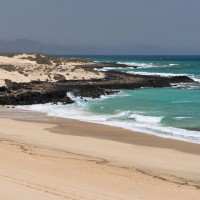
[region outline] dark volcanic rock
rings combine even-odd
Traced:
[[[67,104],[75,102],[68,97],[67,98],[65,93],[54,92],[56,93],[46,93],[32,92],[28,91],[26,92],[13,95],[8,95],[0,98],[0,105],[27,105],[38,104],[51,103],[55,103],[62,102],[63,104]]]
[[[1,86],[3,87],[0,87],[0,92],[5,92],[7,90],[5,86]]]
[[[119,91],[108,90],[106,89],[96,87],[98,88],[81,87],[83,88],[71,90],[72,93],[76,96],[85,97],[94,98],[98,98],[102,96],[103,95],[109,95],[119,92]]]
[[[89,70],[96,68],[96,69],[100,69],[105,67],[114,68],[112,69],[119,68],[124,68],[129,67],[138,68],[141,66],[134,65],[130,66],[125,64],[121,64],[116,62],[96,62],[98,63],[89,64],[81,65],[81,67],[87,68]]]
[[[60,81],[65,81],[66,79],[64,78],[66,77],[60,74],[55,74],[54,77],[55,80]]]
[[[134,89],[144,87],[169,87],[172,83],[189,82],[193,82],[193,80],[185,76],[169,77],[147,76],[137,75],[133,75],[120,72],[108,71],[110,72],[106,72],[106,77],[101,80],[92,80],[72,81],[62,80],[55,83],[49,82],[34,81],[29,83],[17,83],[9,81],[6,81],[7,87],[0,87],[0,105],[25,105],[45,103],[55,103],[59,102],[66,103],[73,103],[73,100],[66,96],[66,92],[73,92],[76,96],[96,98],[100,97],[102,95],[112,94],[116,92],[112,90],[129,89]]]

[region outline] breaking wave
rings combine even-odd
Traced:
[[[144,113],[129,110],[125,111],[116,110],[116,114],[98,114],[93,112],[89,109],[90,105],[93,101],[92,99],[87,99],[87,102],[79,97],[75,97],[71,92],[66,94],[76,102],[74,104],[64,105],[60,104],[56,105],[50,104],[42,104],[27,106],[18,106],[19,108],[33,111],[37,111],[45,113],[49,116],[54,116],[58,117],[74,119],[76,120],[89,122],[102,124],[111,126],[118,127],[133,131],[143,132],[149,134],[156,135],[162,137],[169,138],[197,143],[200,143],[200,132],[178,128],[170,127],[165,126],[161,123],[164,118],[163,116],[149,116]],[[98,101],[103,101],[107,96],[102,96]],[[176,117],[175,121],[176,120],[181,120],[186,117]],[[116,96],[108,97],[109,98],[118,98],[116,94]],[[121,93],[121,97],[126,94],[122,94]]]

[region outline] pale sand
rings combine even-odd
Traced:
[[[115,140],[115,130],[118,130],[117,134],[128,134],[126,130],[87,123],[79,122],[72,120],[44,117],[44,115],[20,111],[8,111],[17,119],[15,113],[21,113],[22,119],[17,121],[6,118],[6,114],[7,110],[2,109],[0,116],[5,117],[0,119],[0,150],[1,154],[0,165],[0,199],[4,200],[19,199],[96,199],[120,199],[124,200],[145,199],[151,200],[164,199],[199,199],[200,193],[200,145],[175,141],[177,146],[186,144],[186,149],[184,152],[178,149],[170,147],[171,140],[166,140],[165,146],[169,143],[169,148],[160,148],[152,143],[151,145],[131,144],[124,141],[123,143]],[[78,132],[91,132],[95,135],[97,126],[98,128],[97,134],[105,135],[105,131],[109,131],[110,139],[103,139],[93,136],[78,136]],[[145,139],[145,135],[141,135],[141,141]],[[190,151],[189,150],[193,145],[197,147]],[[57,129],[55,123],[59,121]],[[58,131],[63,134],[54,134]],[[23,119],[26,119],[30,121],[21,121]],[[73,127],[74,127],[75,136],[73,134]],[[68,125],[63,129],[64,124]],[[152,136],[157,142],[156,137]],[[37,122],[33,122],[37,118]],[[111,133],[113,137],[111,141]]]
[[[83,65],[87,63],[74,62],[70,62],[64,63],[60,66],[56,66],[56,64],[52,63],[52,65],[38,64],[34,61],[32,61],[23,58],[32,57],[34,57],[34,54],[22,54],[20,55],[15,55],[14,57],[0,56],[0,66],[3,65],[11,65],[17,70],[9,70],[1,69],[1,66],[0,69],[0,87],[5,85],[5,79],[11,80],[14,82],[20,83],[24,82],[25,83],[38,80],[43,81],[55,82],[57,81],[54,77],[54,75],[62,75],[67,80],[82,80],[97,79],[101,79],[105,77],[105,74],[102,72],[88,71],[81,67]],[[92,64],[94,63],[89,63]]]

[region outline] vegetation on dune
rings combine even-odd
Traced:
[[[32,61],[36,61],[37,64],[41,64],[52,65],[51,61],[50,60],[47,56],[39,55],[41,54],[38,54],[34,55],[34,57],[30,56],[21,58],[24,59],[26,59]]]
[[[9,72],[16,71],[16,68],[12,65],[0,65],[0,69],[1,69],[5,70]]]
[[[0,53],[0,56],[4,56],[12,58],[13,57],[16,55],[20,55],[19,54],[9,53]]]
[[[55,74],[54,77],[55,80],[60,81],[65,81],[66,79],[64,75],[59,74]]]
[[[93,61],[89,59],[77,58],[62,58],[54,56],[49,55],[37,54],[27,54],[29,56],[20,58],[22,59],[26,59],[32,61],[36,61],[37,64],[42,64],[51,65],[55,64],[57,66],[68,63],[72,62],[75,63],[89,63]],[[0,54],[0,56],[4,56],[12,58],[13,57],[19,55],[23,55],[23,53],[17,53],[18,54],[10,53],[6,53],[4,54]],[[25,54],[27,53],[24,53]]]
[[[35,57],[36,61],[36,63],[39,64],[43,64],[52,65],[52,64],[49,58],[45,56],[40,55],[36,55],[36,59]]]
[[[92,61],[88,59],[76,58],[62,58],[50,56],[44,56],[46,57],[53,63],[57,65],[60,65],[68,63],[88,63],[92,62]]]
[[[35,57],[29,56],[22,59],[27,59],[31,61],[36,61],[37,64],[45,64],[50,65],[55,64],[57,66],[71,62],[76,63],[87,63],[92,62],[92,61],[88,59],[74,58],[62,58],[48,55],[44,55],[36,54]]]
[[[93,61],[89,59],[75,58],[63,58],[63,61],[68,62],[80,63],[78,62],[88,63],[93,62]]]

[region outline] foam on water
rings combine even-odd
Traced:
[[[169,64],[169,66],[178,66],[178,64]]]
[[[96,69],[94,70],[101,71],[105,71],[114,70],[121,71],[132,74],[143,75],[163,76],[164,77],[184,76],[187,76],[194,80],[195,82],[199,82],[200,84],[200,75],[198,74],[192,74],[191,72],[187,73],[189,68],[193,69],[192,68],[196,66],[192,66],[190,67],[190,64],[185,63],[181,64],[174,63],[158,62],[150,63],[152,62],[134,62],[128,61],[130,62],[116,62],[119,64],[123,64],[127,66],[128,67],[105,67],[100,69]]]
[[[187,119],[192,119],[192,117],[174,117],[174,119],[178,120]]]
[[[138,122],[150,123],[153,124],[161,122],[163,117],[159,117],[147,116],[135,114],[133,114],[129,116],[130,119],[134,119]]]
[[[141,68],[146,68],[159,67],[155,65],[154,65],[151,63],[145,63],[131,62],[116,62],[119,64],[123,64],[129,66],[135,66]]]
[[[177,84],[171,84],[172,88],[182,88],[183,89],[184,88],[190,90],[199,90],[200,89],[200,85],[199,82],[192,82],[190,83],[177,83],[179,84],[175,83]]]
[[[129,69],[142,68],[155,68],[164,67],[175,66],[179,64],[174,64],[164,65],[151,63],[147,63],[131,62],[117,62],[117,64],[126,65],[127,67],[125,68]],[[110,70],[119,69],[117,70],[124,69],[124,67],[105,67],[101,69],[99,69],[95,68],[95,70],[107,71]],[[108,61],[107,63],[109,63]]]
[[[155,76],[170,77],[183,76],[187,76],[192,79],[196,82],[200,83],[200,77],[198,75],[190,74],[181,74],[169,73],[165,73],[149,72],[138,72],[132,71],[128,71],[126,72],[130,74],[143,75],[150,75]]]
[[[101,68],[100,69],[98,68],[94,68],[95,71],[104,71],[117,70],[125,70],[123,69],[130,70],[135,68],[133,67],[124,67],[126,68],[122,67],[105,67]]]
[[[106,67],[98,69],[97,68],[94,70],[99,71],[104,71],[115,70],[125,72],[130,74],[143,75],[148,75],[157,76],[168,77],[183,76],[187,76],[194,80],[196,82],[200,83],[200,76],[199,74],[185,73],[181,73],[181,72],[185,72],[182,67],[178,64],[172,63],[162,63],[164,64],[158,63],[148,63],[130,62],[116,62],[119,64],[124,64],[128,67]],[[165,72],[160,72],[161,70],[160,71],[161,67],[164,71]],[[176,71],[174,71],[170,69],[174,69]]]
[[[107,95],[101,95],[99,100],[104,99],[108,99],[117,97],[118,98],[129,97],[130,95],[122,91],[115,94]]]
[[[153,63],[147,63],[133,62],[116,62],[119,64],[123,64],[129,66],[135,66],[139,68],[157,68],[162,67],[175,66],[179,66],[179,64],[170,63],[170,64]]]
[[[194,80],[196,82],[200,83],[200,76],[191,75],[187,75]]]
[[[180,74],[172,73],[167,73],[153,72],[135,71],[129,71],[132,70],[136,69],[133,67],[128,67],[124,68],[118,67],[105,67],[101,69],[97,69],[95,68],[96,71],[102,71],[117,70],[119,71],[120,70],[124,71],[124,69],[126,73],[138,75],[148,75],[153,76],[170,77],[183,76],[187,76],[192,79],[196,82],[200,83],[200,77],[199,75],[189,74],[184,74],[178,73]]]
[[[47,115],[74,119],[118,127],[134,131],[143,132],[163,137],[200,143],[200,132],[195,130],[199,130],[198,120],[199,120],[199,103],[200,75],[199,71],[200,65],[200,57],[196,60],[193,58],[174,58],[176,57],[162,59],[158,57],[152,59],[151,57],[144,58],[135,58],[131,56],[113,56],[109,57],[102,56],[92,59],[98,62],[116,62],[119,64],[125,64],[127,67],[107,67],[100,69],[95,69],[98,71],[116,70],[132,74],[162,76],[166,77],[183,76],[187,76],[193,79],[197,83],[186,83],[174,84],[173,87],[183,89],[173,89],[160,92],[155,89],[152,89],[153,92],[143,91],[145,92],[122,92],[108,96],[103,95],[98,99],[84,98],[88,101],[75,96],[72,92],[66,95],[76,102],[68,105],[57,104],[59,105],[46,104],[42,105],[22,106],[18,107],[20,108],[47,113]],[[184,110],[186,105],[189,109]],[[175,90],[175,92],[171,92],[171,90]],[[160,97],[157,99],[157,94]]]
[[[127,73],[131,74],[146,75],[158,76],[169,77],[182,76],[186,76],[189,74],[181,74],[167,73],[163,73],[149,72],[138,72],[128,71]]]
[[[161,123],[163,116],[158,117],[145,115],[145,113],[133,111],[127,110],[129,111],[118,111],[114,114],[97,114],[92,112],[88,110],[89,105],[92,100],[85,101],[78,97],[73,96],[72,92],[67,95],[71,97],[77,101],[73,104],[67,105],[57,104],[59,105],[47,104],[43,104],[27,106],[18,106],[19,108],[28,110],[37,111],[45,113],[49,116],[53,116],[73,119],[95,123],[118,127],[134,131],[143,132],[154,135],[167,138],[171,138],[179,140],[188,141],[196,143],[200,143],[200,132],[171,127],[163,126]],[[177,121],[183,119],[183,117],[177,117]],[[103,100],[102,98],[98,100]]]

